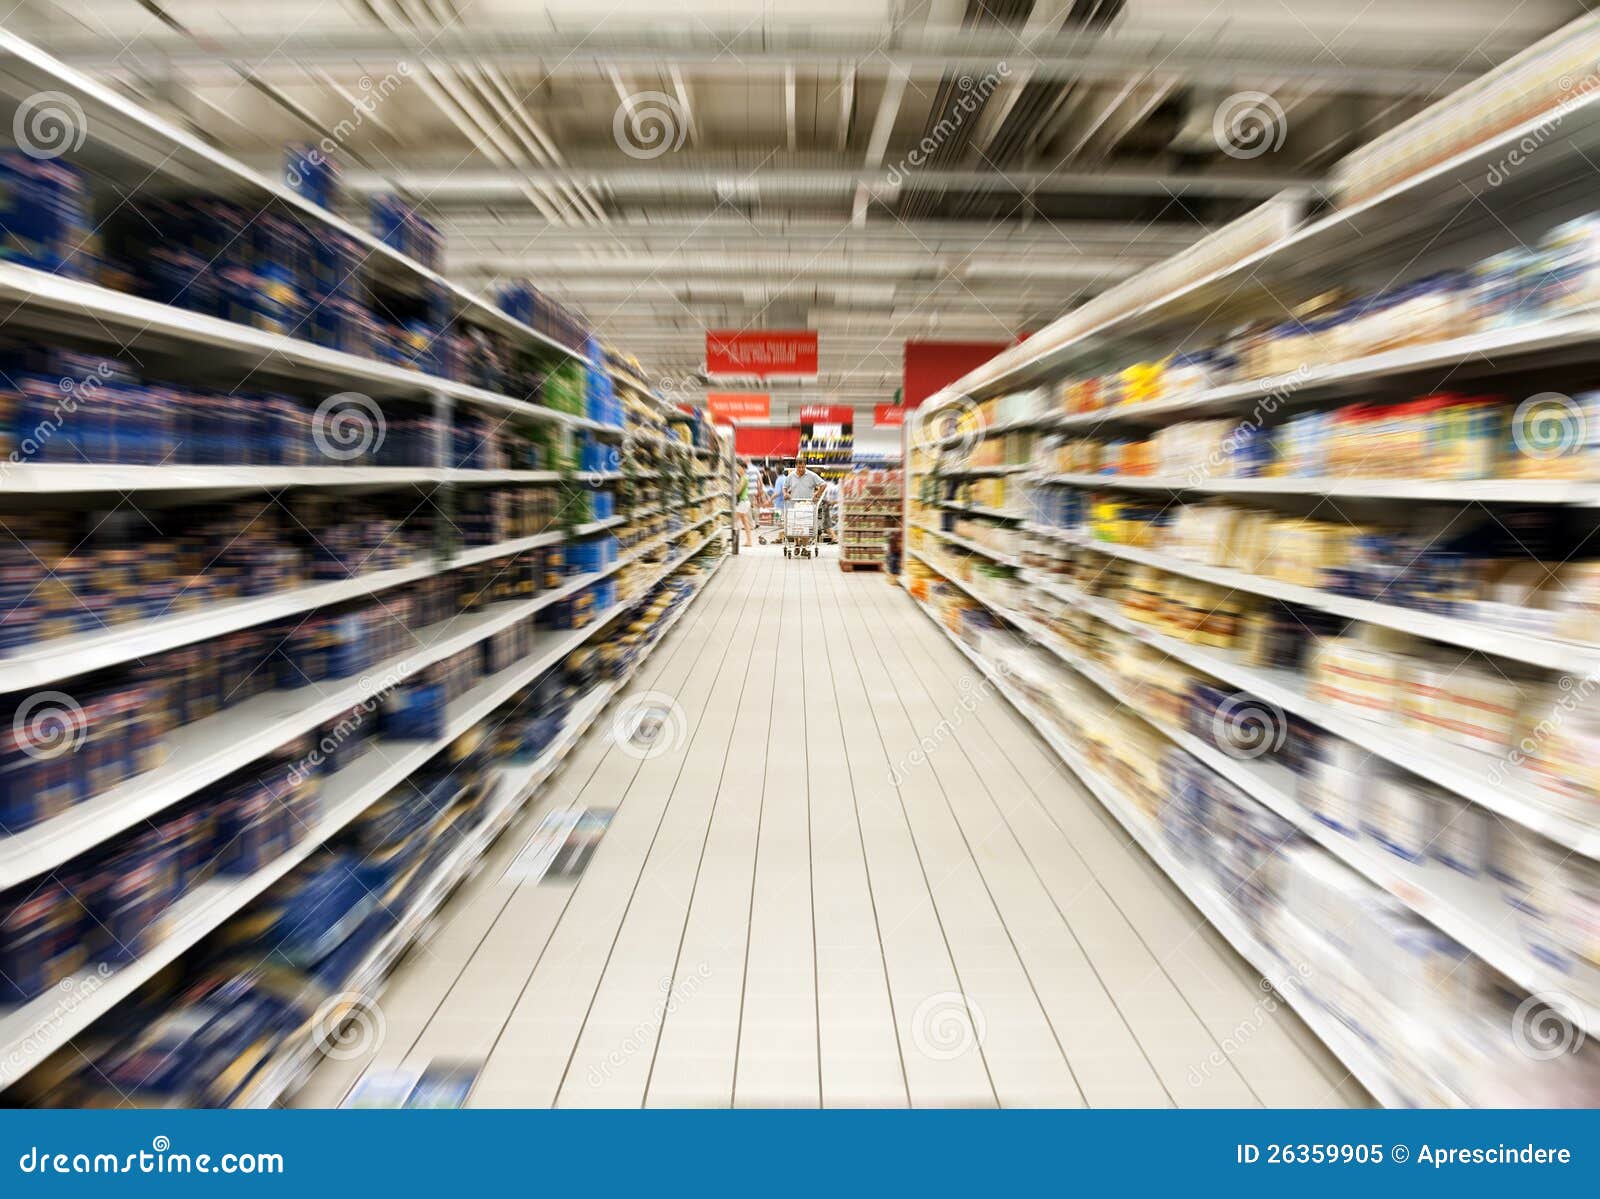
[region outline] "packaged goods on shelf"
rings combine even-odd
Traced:
[[[1298,833],[1292,825],[1170,743],[1128,711],[1078,679],[1047,680],[1014,662],[1006,675],[1077,736],[1089,766],[1115,787],[1196,881],[1237,915],[1287,968],[1293,999],[1308,998],[1379,1049],[1397,1088],[1411,1103],[1587,1103],[1595,1095],[1594,1064],[1586,1057],[1549,1064],[1532,1060],[1514,1047],[1510,1009],[1531,1002],[1461,946]],[[1348,835],[1368,837],[1398,860],[1420,870],[1429,854],[1443,862],[1447,854],[1470,864],[1488,861],[1488,820],[1479,818],[1458,827],[1459,801],[1396,770],[1369,775],[1355,748],[1343,753],[1326,747],[1301,754],[1304,797],[1320,784],[1331,793],[1316,815]],[[1557,945],[1552,930],[1592,927],[1582,905],[1595,903],[1600,887],[1588,862],[1577,879],[1563,873],[1553,846],[1543,853],[1536,843],[1498,871],[1523,882],[1509,901],[1524,921],[1524,941],[1573,970],[1593,970],[1593,937]],[[1448,1030],[1419,1041],[1419,1029]]]
[[[899,470],[868,469],[854,471],[840,483],[839,546],[841,563],[886,563],[891,542],[897,535],[901,524],[903,475]]]
[[[60,276],[81,278],[195,312],[364,357],[516,394],[538,394],[541,354],[507,350],[502,337],[469,323],[452,323],[450,294],[430,277],[415,291],[391,291],[365,268],[368,256],[355,239],[320,224],[289,202],[272,201],[257,209],[212,196],[147,197],[115,205],[104,224],[104,239],[89,234],[91,203],[83,174],[61,160],[41,161],[19,153],[0,157],[0,256]],[[404,204],[381,196],[375,202],[378,238],[421,259],[426,268],[438,267],[439,233]],[[571,348],[583,353],[581,336]]]
[[[1275,243],[1293,231],[1304,209],[1304,198],[1287,191],[1260,204],[1252,211],[1207,235],[1182,252],[1144,270],[1091,299],[963,378],[957,386],[978,387],[1013,367],[1056,351],[1100,326],[1135,311]]]
[[[1094,540],[1153,549],[1181,560],[1229,569],[1343,596],[1439,612],[1553,638],[1588,643],[1600,642],[1600,567],[1588,559],[1574,558],[1571,534],[1548,512],[1488,517],[1445,507],[1416,507],[1381,523],[1355,525],[1245,508],[1218,502],[1170,506],[1134,497],[1097,493],[1088,496],[1087,532]]]
[[[71,278],[88,279],[98,276],[101,264],[100,244],[90,212],[89,191],[83,172],[58,158],[35,157],[20,150],[0,151],[0,259]]]
[[[1600,292],[1600,214],[1589,214],[1552,227],[1530,248],[1519,248],[1368,294],[1333,292],[1311,301],[1289,321],[1245,327],[1217,346],[1134,363],[1095,376],[1070,378],[1055,385],[1059,405],[1069,416],[1108,412],[1157,401],[1178,402],[1229,383],[1259,381],[1281,396],[1267,411],[1275,412],[1284,397],[1315,381],[1316,369],[1406,347],[1590,311]],[[1491,455],[1542,477],[1593,477],[1593,434],[1573,440],[1551,421],[1530,420],[1514,431],[1509,419],[1514,404],[1499,397],[1442,395],[1422,397],[1408,405],[1351,404],[1337,414],[1299,416],[1295,434],[1354,447],[1350,456],[1361,464],[1349,473],[1397,473],[1421,466],[1424,477],[1471,478],[1474,462]],[[1399,455],[1369,455],[1371,446],[1361,434],[1394,434]],[[1192,432],[1216,441],[1216,434],[1196,425]],[[1443,445],[1443,461],[1423,451]],[[1594,399],[1580,396],[1575,406],[1586,410]],[[1258,412],[1243,427],[1263,424]],[[1285,474],[1316,472],[1288,469]]]
[[[1586,16],[1565,26],[1391,130],[1371,140],[1339,162],[1334,171],[1332,193],[1341,207],[1356,205],[1484,141],[1545,113],[1558,124],[1564,113],[1585,103],[1593,65],[1600,53],[1600,29]]]
[[[433,224],[421,216],[414,207],[394,195],[378,194],[370,198],[372,233],[378,240],[417,261],[430,270],[438,270],[442,260],[443,236]]]
[[[507,284],[497,294],[496,303],[508,315],[576,352],[584,352],[591,339],[589,331],[581,320],[558,303],[527,282]]]
[[[340,197],[340,177],[342,173],[338,163],[319,147],[308,143],[291,143],[285,147],[285,182],[299,195],[331,212],[337,207]]]

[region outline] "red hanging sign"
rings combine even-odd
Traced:
[[[799,420],[803,424],[832,424],[844,426],[853,426],[854,408],[848,405],[806,405],[801,408]]]
[[[767,420],[770,415],[770,396],[765,393],[707,393],[707,409],[713,423],[730,423],[743,420]]]
[[[880,427],[894,427],[903,426],[905,409],[898,405],[875,405],[874,410],[874,425]]]
[[[810,330],[768,330],[743,332],[723,330],[706,332],[706,371],[713,375],[775,376],[815,376],[818,372],[818,334]]]

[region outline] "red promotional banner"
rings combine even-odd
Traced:
[[[770,415],[770,396],[765,393],[707,393],[707,410],[713,423],[729,423],[742,420],[767,420]]]
[[[846,426],[853,426],[854,408],[848,405],[806,405],[800,409],[800,420],[802,424],[834,424]]]
[[[798,456],[801,432],[797,426],[758,426],[736,426],[735,431],[735,452],[742,456],[755,458],[774,457],[793,457]]]
[[[761,330],[757,331],[706,331],[706,370],[709,375],[773,376],[815,376],[818,372],[818,334],[810,330]]]
[[[915,408],[925,399],[1009,347],[1007,342],[969,342],[907,341],[904,346],[903,396],[905,406]]]
[[[905,409],[898,405],[875,405],[874,410],[874,425],[880,427],[894,427],[903,425]]]

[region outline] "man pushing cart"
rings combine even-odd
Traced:
[[[816,557],[818,545],[816,502],[819,493],[825,486],[825,482],[820,476],[806,468],[802,460],[797,459],[793,471],[784,475],[780,482],[786,495],[784,534],[784,552],[786,557]]]

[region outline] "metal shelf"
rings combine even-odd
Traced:
[[[258,871],[238,878],[220,878],[197,887],[161,917],[164,933],[150,950],[134,961],[108,971],[89,970],[71,977],[59,989],[0,1013],[0,1090],[16,1081],[234,915],[388,791],[534,679],[638,602],[637,597],[619,602],[579,628],[542,633],[535,653],[476,685],[451,705],[444,737],[428,742],[385,742],[385,752],[368,754],[327,781],[321,798],[325,814],[297,845]],[[662,567],[652,578],[649,587],[681,567],[708,543],[709,539]],[[59,994],[82,995],[82,1001],[72,1006],[61,1004]]]
[[[345,984],[342,991],[377,998],[390,969],[427,928],[431,917],[459,884],[477,868],[482,857],[518,816],[540,786],[556,770],[613,699],[640,668],[700,594],[722,563],[720,559],[691,597],[675,608],[631,665],[625,677],[599,685],[578,702],[557,739],[531,762],[497,768],[497,795],[479,825],[441,865],[390,934],[382,939]],[[239,1107],[271,1108],[301,1085],[324,1048],[310,1028],[301,1037],[279,1048],[275,1063],[262,1072]]]
[[[111,340],[122,346],[142,346],[191,357],[196,346],[207,348],[205,367],[212,370],[229,362],[249,370],[254,377],[277,378],[290,385],[358,386],[388,398],[430,399],[439,396],[508,415],[573,427],[621,433],[622,429],[473,386],[332,349],[301,340],[8,262],[0,262],[0,303],[7,307],[3,317],[11,328],[75,333],[99,342]]]
[[[1360,499],[1411,499],[1466,503],[1554,504],[1591,507],[1600,506],[1600,483],[1545,479],[1507,479],[1451,480],[1315,477],[1235,478],[1215,477],[1193,482],[1176,476],[1138,476],[1043,472],[1035,477],[1040,484],[1080,486],[1086,488],[1251,495],[1300,495]]]
[[[1219,326],[1238,320],[1265,302],[1275,310],[1309,286],[1322,288],[1351,262],[1353,245],[1368,265],[1396,259],[1403,268],[1421,252],[1489,230],[1505,237],[1505,214],[1515,214],[1533,199],[1584,188],[1600,138],[1600,93],[1590,91],[1461,151],[1363,201],[1316,216],[1270,244],[1164,291],[1154,298],[1094,320],[1092,313],[1141,280],[1138,275],[1084,308],[1092,315],[1071,314],[974,370],[925,402],[930,405],[955,396],[981,397],[1030,386],[1062,374],[1075,365],[1107,364],[1117,356],[1155,345],[1166,334],[1170,346],[1189,342],[1203,324]],[[1516,153],[1521,165],[1497,186],[1491,184],[1486,165]],[[1055,339],[1087,318],[1091,321],[1059,342]],[[1528,155],[1523,143],[1530,137],[1540,153]],[[1560,138],[1548,137],[1553,118],[1560,125]],[[1441,209],[1452,215],[1441,223]]]
[[[943,625],[925,604],[917,605],[999,693],[1008,701],[1118,823],[1242,958],[1283,998],[1372,1095],[1387,1106],[1406,1106],[1406,1098],[1377,1053],[1304,992],[1292,968],[1261,943],[1212,887],[1198,878],[1171,854],[1148,826],[1135,805],[1085,761],[1057,727],[1002,674]]]
[[[1175,556],[1068,534],[1061,539],[1087,549],[1235,590],[1253,593],[1422,637],[1569,674],[1600,671],[1600,647],[1535,636],[1471,618],[1441,615],[1421,610],[1350,597],[1231,569],[1194,563]]]
[[[273,199],[296,211],[299,216],[354,240],[365,254],[365,268],[388,282],[417,289],[425,285],[443,290],[463,318],[519,341],[592,365],[586,355],[510,316],[491,303],[389,246],[369,233],[302,197],[280,181],[266,177],[181,128],[154,115],[102,83],[70,67],[17,35],[0,29],[0,92],[14,104],[40,91],[67,93],[82,110],[90,140],[77,157],[97,172],[139,184],[157,173],[179,187],[246,200],[259,205]]]

